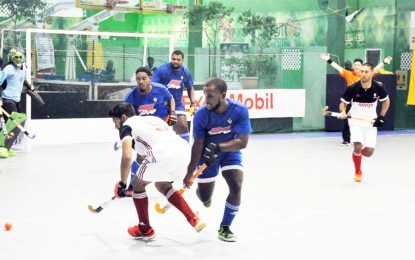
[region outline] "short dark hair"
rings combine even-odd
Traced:
[[[131,104],[125,103],[122,103],[118,104],[110,110],[109,111],[109,116],[112,117],[121,118],[121,117],[123,114],[129,117],[131,117],[135,115],[135,111],[133,106]]]
[[[176,55],[181,55],[183,60],[184,58],[184,53],[183,52],[179,50],[176,50],[172,52],[172,56],[173,54]]]
[[[358,62],[360,62],[362,65],[364,63],[362,59],[358,58],[357,58],[353,60],[353,63]]]
[[[145,72],[148,76],[152,76],[152,74],[150,70],[151,69],[149,69],[146,67],[140,67],[136,70],[135,74],[139,73],[140,72]]]
[[[217,89],[222,93],[226,93],[227,91],[227,85],[225,81],[223,79],[219,78],[212,78],[208,80],[205,85],[207,87],[212,86],[216,86]]]
[[[373,72],[374,68],[374,65],[372,63],[366,62],[368,63],[364,63],[363,66],[366,66],[370,67],[370,68]]]

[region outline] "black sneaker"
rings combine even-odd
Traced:
[[[350,144],[350,142],[344,141],[339,145],[342,146],[349,146]]]
[[[236,237],[233,233],[229,228],[229,226],[221,226],[218,232],[218,238],[223,241],[230,242],[236,242]]]

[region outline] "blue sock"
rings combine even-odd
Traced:
[[[180,134],[180,137],[188,142],[190,142],[190,137],[189,133],[182,133],[184,134]]]
[[[137,174],[138,168],[139,170],[140,165],[137,161],[133,161],[133,163],[131,165],[130,180],[130,185],[132,185],[134,179]]]
[[[231,203],[227,202],[226,201],[225,208],[223,218],[221,223],[220,226],[230,226],[239,209],[239,205],[232,205]]]

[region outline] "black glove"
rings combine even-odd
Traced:
[[[220,151],[219,145],[214,143],[210,143],[205,147],[204,154],[204,160],[206,164],[206,165],[210,166],[214,164],[215,161],[218,157],[217,153],[221,152]]]
[[[169,115],[168,124],[171,126],[175,125],[177,122],[177,116],[175,111],[171,111]]]
[[[379,115],[375,120],[375,121],[373,125],[375,127],[380,127],[384,126],[385,122],[385,118],[386,117],[382,116]]]
[[[117,182],[119,183],[116,183],[114,190],[114,196],[118,198],[121,198],[126,197],[126,184],[121,181]]]

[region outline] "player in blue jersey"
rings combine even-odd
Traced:
[[[222,174],[229,188],[229,194],[226,200],[224,213],[218,234],[219,239],[230,242],[236,241],[236,238],[230,230],[230,226],[238,210],[241,203],[241,190],[243,179],[243,175],[242,158],[240,150],[247,146],[249,135],[252,131],[247,107],[240,103],[226,98],[227,86],[225,81],[219,78],[213,78],[208,81],[204,87],[204,93],[206,105],[200,108],[195,114],[193,123],[194,139],[192,150],[191,160],[188,166],[187,173],[183,181],[186,186],[197,166],[205,162],[208,166],[198,179],[198,186],[196,192],[198,197],[206,207],[210,206],[215,183],[215,179],[221,169]]]
[[[175,50],[171,56],[171,62],[161,65],[154,73],[152,78],[152,82],[157,82],[162,84],[166,86],[174,98],[176,103],[176,112],[178,116],[178,120],[176,126],[177,133],[185,140],[189,141],[189,132],[187,124],[185,109],[184,105],[182,101],[182,97],[184,88],[186,88],[190,101],[190,113],[192,116],[196,108],[194,96],[193,81],[189,70],[183,65],[184,55],[180,50]]]
[[[174,125],[177,121],[177,117],[175,111],[175,101],[173,97],[164,85],[155,82],[151,82],[151,71],[146,67],[141,67],[136,70],[136,78],[137,86],[130,91],[125,98],[125,101],[133,106],[137,115],[144,116],[155,116],[160,118],[165,121],[170,125]],[[131,182],[127,190],[132,191],[132,182],[140,165],[142,158],[137,155],[137,160],[132,163],[131,170]]]
[[[141,67],[136,70],[136,77],[137,87],[132,89],[125,98],[126,102],[133,105],[137,115],[144,116],[155,116],[167,121],[170,125],[174,125],[177,120],[175,109],[175,100],[164,85],[155,82],[151,82],[152,73],[147,67]]]

